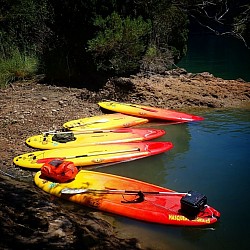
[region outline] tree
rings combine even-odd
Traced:
[[[0,5],[0,29],[1,49],[0,53],[2,58],[11,56],[12,52],[17,49],[22,53],[31,54],[41,54],[46,43],[46,38],[51,34],[47,23],[50,18],[51,21],[51,12],[47,1],[31,0],[17,0],[13,1],[3,0]]]
[[[88,50],[92,55],[99,71],[109,71],[118,74],[130,72],[138,70],[139,66],[139,62],[146,50],[147,41],[151,26],[150,21],[145,21],[140,17],[132,19],[129,16],[124,19],[116,12],[114,12],[110,15],[105,18],[97,17],[94,24],[98,27],[98,31],[96,37],[88,41]]]
[[[189,17],[200,25],[204,27],[208,30],[213,32],[217,35],[230,35],[235,37],[243,41],[245,45],[249,48],[250,46],[250,6],[249,1],[245,0],[212,0],[208,1],[200,0],[182,0],[180,1],[173,1],[173,4],[177,6],[187,13]]]
[[[5,0],[0,1],[0,86],[5,85],[12,81],[29,77],[37,73],[37,72],[40,67],[39,62],[40,57],[47,45],[48,38],[51,34],[49,26],[47,26],[47,22],[52,19],[50,9],[47,0],[40,1],[38,0],[15,0],[11,1]]]
[[[209,0],[128,0],[124,1],[112,0],[67,0],[63,1],[53,0],[2,0],[0,4],[0,58],[8,58],[17,50],[21,55],[36,54],[44,65],[44,71],[50,79],[69,81],[81,81],[90,75],[95,76],[103,73],[107,75],[118,74],[128,74],[142,70],[161,72],[169,68],[185,54],[188,35],[188,24],[190,20],[194,21],[219,35],[231,34],[242,40],[247,46],[250,41],[249,28],[249,20],[250,6],[247,0]]]

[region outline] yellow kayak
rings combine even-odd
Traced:
[[[50,149],[70,147],[93,145],[108,143],[114,143],[142,141],[151,140],[159,137],[165,134],[165,130],[155,129],[142,129],[120,128],[122,129],[106,130],[80,131],[53,132],[46,132],[42,134],[29,137],[26,141],[26,144],[33,148],[44,149]]]
[[[75,165],[80,167],[110,163],[125,161],[136,159],[162,153],[166,151],[171,149],[174,145],[170,142],[162,142],[147,141],[143,142],[123,143],[106,144],[85,146],[73,147],[68,147],[59,149],[55,149],[43,150],[27,153],[17,156],[13,159],[13,163],[18,166],[26,168],[41,168],[43,164],[50,161],[54,159],[68,160],[72,161]]]
[[[82,130],[111,129],[122,128],[126,128],[142,124],[147,123],[149,120],[145,118],[141,118],[123,114],[119,113],[115,113],[113,114],[105,114],[103,115],[90,117],[69,121],[63,124],[63,127],[69,130]]]

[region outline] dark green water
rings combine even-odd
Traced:
[[[176,65],[185,69],[189,72],[195,73],[206,72],[210,72],[215,76],[220,77],[224,79],[235,79],[240,78],[246,81],[250,82],[250,49],[247,49],[241,41],[237,39],[232,37],[218,36],[212,34],[202,33],[200,34],[192,34],[189,39],[188,46],[188,50],[187,55]]]
[[[119,231],[122,236],[138,237],[145,245],[155,250],[180,249],[231,249],[249,249],[250,241],[250,228],[248,224],[250,203],[249,195],[250,191],[250,109],[207,109],[193,113],[205,117],[205,121],[193,123],[164,126],[153,125],[153,127],[166,129],[167,134],[156,140],[172,141],[174,145],[173,149],[162,154],[126,163],[122,163],[99,169],[101,171],[133,178],[170,188],[177,191],[184,192],[190,190],[196,190],[206,195],[210,205],[221,211],[221,217],[218,223],[212,226],[203,228],[183,227],[176,227],[164,225],[159,225],[141,222],[117,216],[112,216]]]

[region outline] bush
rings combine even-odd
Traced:
[[[143,72],[155,73],[159,73],[159,74],[163,73],[167,70],[171,69],[173,64],[174,64],[174,60],[173,56],[172,51],[171,51],[167,49],[163,50],[164,49],[160,50],[155,46],[157,45],[150,45],[147,50],[141,62],[141,65],[140,70]]]
[[[0,58],[0,87],[6,86],[7,84],[12,82],[16,80],[22,80],[27,79],[35,75],[37,71],[38,67],[38,58],[34,56],[29,56],[23,55],[17,50],[15,50],[9,58]]]
[[[98,26],[98,31],[96,37],[88,41],[88,50],[92,55],[94,59],[97,66],[97,70],[102,71],[112,71],[117,74],[120,74],[133,71],[139,68],[139,62],[145,52],[147,44],[147,38],[149,34],[151,27],[150,21],[144,21],[142,17],[131,19],[129,16],[124,19],[118,14],[114,11],[112,14],[104,19],[101,17],[97,17],[95,21],[96,28]]]

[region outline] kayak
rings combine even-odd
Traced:
[[[27,153],[17,156],[13,159],[13,163],[18,166],[26,168],[41,168],[43,164],[54,159],[70,160],[78,167],[95,165],[100,164],[112,163],[137,159],[154,155],[159,154],[171,149],[174,145],[170,142],[162,142],[147,141],[143,142],[124,143],[106,144],[96,145],[73,147],[69,147],[57,149],[51,149],[38,151]]]
[[[111,114],[106,114],[102,115],[83,118],[69,121],[63,124],[63,127],[69,130],[82,130],[111,129],[122,128],[126,128],[142,124],[147,123],[149,120],[145,118],[136,117],[119,113],[115,113]]]
[[[80,146],[94,145],[108,143],[136,142],[150,140],[157,138],[165,134],[165,130],[155,129],[142,129],[120,128],[122,129],[106,130],[80,131],[54,132],[46,132],[39,135],[35,135],[30,137],[26,140],[26,144],[31,147],[41,149],[49,149]]]
[[[65,183],[58,183],[47,180],[42,176],[40,171],[35,174],[34,181],[37,186],[46,192],[55,196],[86,206],[102,211],[119,215],[146,222],[156,223],[169,225],[186,226],[208,226],[216,222],[221,215],[217,210],[206,204],[206,197],[194,191],[179,193],[169,189],[133,179],[115,175],[104,173],[85,170],[80,170],[73,181]],[[188,200],[197,200],[197,197],[202,204],[192,208],[192,202],[189,208],[186,204]]]
[[[98,105],[103,108],[108,110],[138,117],[141,117],[149,119],[158,119],[170,121],[179,121],[183,122],[200,121],[204,119],[203,117],[197,116],[190,114],[176,111],[168,109],[159,108],[147,106],[134,104],[126,103],[114,102],[111,101],[107,102],[99,102]]]

